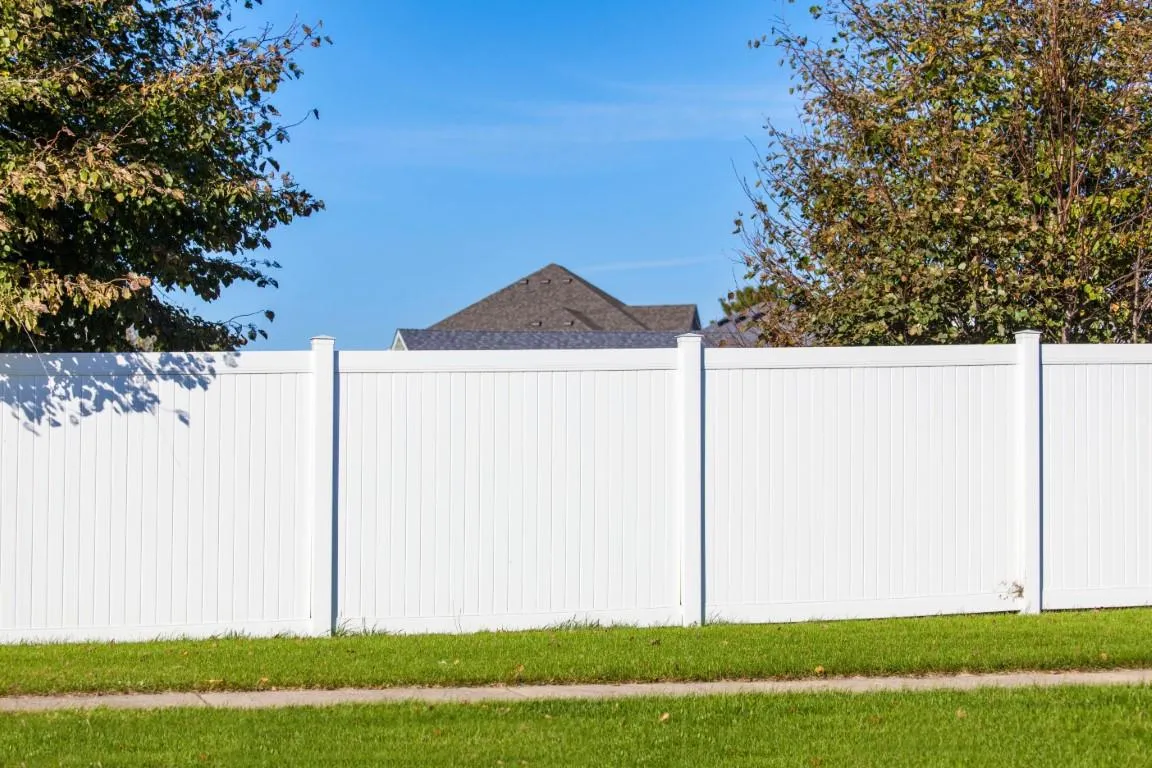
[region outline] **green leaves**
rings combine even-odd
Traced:
[[[1005,342],[1022,326],[1038,327],[1053,341],[1147,341],[1152,333],[1152,271],[1148,249],[1152,239],[1152,91],[1152,3],[1131,0],[1028,3],[889,0],[869,3],[846,0],[823,9],[837,42],[823,47],[784,32],[777,43],[794,71],[794,86],[804,100],[802,131],[770,130],[771,152],[757,167],[757,182],[746,186],[754,213],[737,219],[755,292],[784,311],[765,313],[760,327],[766,343],[884,344]]]
[[[265,172],[280,167],[268,154],[272,138],[287,140],[288,128],[272,121],[279,115],[268,99],[284,79],[301,74],[295,58],[300,48],[323,40],[316,29],[299,26],[253,38],[236,37],[219,25],[230,13],[229,4],[197,0],[12,0],[0,5],[0,214],[0,351],[29,347],[31,334],[38,349],[115,350],[132,348],[131,338],[148,338],[155,349],[231,348],[245,343],[255,326],[210,322],[169,303],[170,291],[184,290],[206,301],[217,299],[222,288],[239,281],[272,286],[271,263],[245,258],[246,251],[267,246],[269,230],[321,209],[324,205],[284,175]]]

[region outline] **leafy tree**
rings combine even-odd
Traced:
[[[740,316],[745,316],[756,311],[761,300],[761,295],[755,286],[742,286],[728,293],[727,297],[720,299],[721,308],[725,316],[731,317]]]
[[[754,208],[736,221],[753,285],[767,307],[761,331],[766,342],[847,344],[978,343],[1009,340],[1015,329],[1037,328],[1052,342],[1144,342],[1152,332],[1152,3],[1133,0],[845,0],[811,11],[830,32],[822,45],[786,29],[774,31],[773,42],[790,68],[803,105],[798,131],[769,127],[771,149],[747,189]]]
[[[278,265],[250,254],[269,245],[268,231],[323,208],[321,202],[298,186],[269,153],[289,135],[270,99],[281,83],[302,74],[294,59],[301,48],[331,42],[309,26],[294,24],[279,34],[267,28],[252,37],[233,30],[231,3],[208,0],[0,0],[0,350],[124,350],[138,347],[142,338],[154,349],[234,348],[265,332],[254,324],[209,321],[181,308],[169,298],[182,290],[209,302],[218,298],[223,288],[240,281],[274,287],[269,271]]]

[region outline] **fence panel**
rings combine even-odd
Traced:
[[[576,619],[652,624],[679,621],[678,555],[669,462],[675,358],[671,350],[469,353],[341,353],[339,357],[340,464],[339,477],[338,588],[341,625],[355,629],[434,631],[538,627]]]
[[[262,353],[258,355],[148,355],[0,356],[0,639],[83,638],[129,638],[245,632],[303,631],[308,614],[307,519],[302,503],[308,409],[308,353]]]
[[[705,516],[707,613],[725,620],[773,621],[1011,610],[1014,603],[1003,599],[1019,572],[1013,510],[1013,367],[1010,347],[957,347],[948,349],[709,350],[706,354]]]
[[[1080,608],[1152,604],[1152,350],[1128,345],[1046,346],[1044,350],[1044,608]]]

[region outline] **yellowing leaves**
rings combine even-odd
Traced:
[[[770,153],[756,166],[755,182],[746,186],[755,214],[737,219],[757,308],[768,308],[753,325],[762,340],[773,345],[961,343],[1011,342],[1013,331],[1034,326],[1055,342],[1146,342],[1152,340],[1152,260],[1146,254],[1152,233],[1152,92],[1152,17],[1140,3],[1076,3],[1061,5],[1061,24],[1051,27],[1046,3],[952,4],[896,0],[874,3],[852,0],[834,17],[827,44],[782,32],[777,44],[791,68],[802,105],[799,129],[769,128]]]
[[[300,75],[294,56],[307,44],[328,40],[315,28],[292,24],[269,35],[224,28],[218,2],[199,0],[177,3],[100,2],[62,3],[58,0],[18,0],[0,12],[0,102],[8,141],[0,143],[0,314],[0,348],[85,351],[120,347],[130,328],[156,341],[200,348],[234,348],[265,332],[250,321],[214,323],[145,296],[149,277],[191,292],[205,302],[217,299],[223,286],[237,282],[273,287],[272,262],[251,253],[269,246],[269,230],[320,210],[323,204],[284,175],[272,177],[262,169],[274,140],[286,139],[289,131],[268,99],[283,81]],[[60,323],[55,318],[66,309],[81,309],[85,331],[78,334],[76,312]],[[116,301],[137,305],[118,312],[101,312]],[[72,12],[53,14],[66,4]],[[144,316],[149,328],[136,327]]]
[[[132,293],[149,287],[151,282],[149,278],[131,272],[120,279],[103,281],[84,275],[61,275],[49,269],[27,269],[18,264],[0,264],[0,326],[16,327],[28,332],[35,331],[40,316],[59,311],[66,301],[91,310],[109,306],[116,301],[128,298]]]

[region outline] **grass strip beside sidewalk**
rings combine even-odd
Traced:
[[[230,766],[339,765],[354,766],[556,765],[829,766],[970,765],[974,766],[1145,765],[1152,736],[1152,687],[1117,688],[1072,688],[866,694],[802,694],[432,706],[407,704],[248,711],[225,710],[99,711],[0,715],[0,753],[17,765],[226,765]]]
[[[584,628],[462,635],[348,635],[330,638],[231,638],[130,643],[49,644],[0,646],[0,694],[88,693],[410,686],[468,686],[502,684],[680,681],[735,679],[791,679],[825,675],[915,675],[1026,670],[1056,670],[1152,667],[1152,608],[1083,612],[1053,612],[1037,616],[991,615],[765,625],[713,625],[697,628]]]

